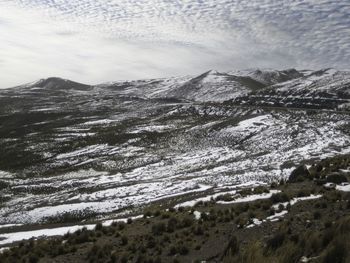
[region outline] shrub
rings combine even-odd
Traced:
[[[229,249],[231,255],[233,255],[239,252],[239,245],[238,240],[236,236],[233,236],[230,240],[228,245],[228,249]]]
[[[128,244],[128,238],[126,236],[122,236],[121,239],[121,245],[124,246]]]
[[[90,241],[90,234],[86,229],[85,231],[81,231],[76,233],[76,234],[71,236],[68,242],[72,244],[78,244],[85,243]]]
[[[95,244],[91,247],[91,248],[89,252],[88,253],[87,258],[88,258],[90,262],[94,262],[96,257],[101,249],[101,247],[99,245]]]
[[[124,256],[123,254],[120,260],[121,263],[127,263],[128,261],[128,257],[125,253]]]
[[[120,230],[120,231],[124,229],[125,227],[125,223],[124,222],[120,222],[118,225],[118,230]]]
[[[161,223],[156,223],[153,225],[152,226],[151,230],[153,234],[157,235],[161,235],[162,233],[166,231],[166,227],[164,223],[160,222]]]
[[[310,195],[310,191],[305,189],[300,189],[297,194],[297,197],[305,197]]]
[[[319,220],[321,217],[322,216],[320,212],[319,211],[315,211],[313,215],[315,220]]]
[[[309,171],[305,165],[300,165],[300,166],[296,168],[296,169],[292,171],[291,175],[289,177],[288,181],[292,183],[298,182],[302,181],[306,179],[311,179],[311,175]]]
[[[253,194],[252,193],[252,189],[248,188],[245,188],[243,189],[239,191],[238,190],[238,194],[242,195],[240,196],[245,196]]]
[[[280,212],[284,210],[284,205],[283,204],[279,204],[278,207],[278,212]]]
[[[37,255],[33,254],[32,253],[29,257],[29,263],[35,263],[39,262],[39,257]]]
[[[8,187],[9,187],[10,184],[4,181],[0,180],[0,190],[2,190]]]
[[[186,217],[182,219],[181,226],[184,227],[190,227],[194,224],[194,220],[195,219]]]
[[[163,242],[170,242],[170,239],[168,235],[164,235],[163,238]]]
[[[299,242],[299,235],[297,234],[293,234],[295,235],[291,235],[290,238],[291,241],[296,244]]]
[[[153,237],[149,237],[147,241],[147,244],[146,244],[148,248],[154,248],[156,245],[157,244],[155,239]]]
[[[245,204],[238,204],[236,208],[236,212],[238,212],[238,214],[243,213],[248,211],[250,206],[248,203],[243,203]]]
[[[289,202],[286,207],[287,211],[290,211],[291,209],[291,204]]]
[[[177,248],[175,246],[171,246],[169,249],[168,255],[169,254],[171,256],[176,254],[177,252]]]
[[[153,217],[157,217],[161,215],[161,214],[160,210],[156,210],[153,215],[155,216]]]
[[[269,200],[264,200],[260,201],[261,203],[261,209],[265,211],[269,210],[272,204],[273,203]]]
[[[327,229],[324,234],[322,239],[322,243],[323,247],[329,246],[327,245],[333,240],[335,236],[335,232],[334,229]]]
[[[132,254],[135,254],[137,252],[137,248],[135,243],[131,243],[127,248]]]
[[[276,234],[271,238],[267,241],[267,247],[268,249],[272,249],[274,250],[278,248],[282,245],[284,241],[286,236],[285,233],[282,233],[280,232]]]
[[[180,206],[179,208],[178,206],[178,211],[181,212],[185,211],[184,210],[184,207]]]
[[[149,211],[146,211],[143,216],[145,218],[153,216],[151,215],[153,214]]]
[[[201,245],[196,245],[194,249],[196,250],[200,250],[201,249]]]
[[[270,186],[270,188],[274,189],[278,187],[276,186],[278,186],[276,182],[272,182]]]
[[[312,251],[310,252],[317,253],[322,247],[322,241],[318,232],[316,231],[309,233],[305,236],[308,236],[306,244],[306,247],[307,251]]]
[[[184,245],[182,245],[178,248],[178,252],[182,255],[187,255],[189,252],[188,248]]]
[[[331,174],[326,177],[327,182],[336,183],[334,184],[339,184],[343,182],[347,182],[348,181],[346,176],[341,174],[335,173]]]
[[[346,262],[347,255],[348,253],[347,249],[345,245],[346,241],[345,240],[341,241],[340,240],[336,240],[332,246],[326,250],[325,255],[323,259],[323,263],[341,263]]]
[[[170,217],[170,214],[168,212],[164,212],[161,214],[161,218],[164,219],[166,219]]]
[[[166,230],[166,231],[170,233],[175,231],[176,228],[178,223],[177,219],[175,217],[171,217],[168,221],[167,223]]]
[[[270,199],[272,202],[273,203],[287,202],[291,200],[290,199],[288,195],[286,193],[282,192],[281,193],[277,193],[272,195],[270,198]]]
[[[228,202],[233,200],[233,199],[231,194],[223,194],[225,195],[221,195],[217,196],[216,201],[223,201]]]
[[[200,226],[196,226],[198,227],[194,227],[192,230],[195,235],[203,235],[204,232],[202,227]]]
[[[96,224],[95,229],[97,231],[102,231],[103,227],[102,223],[100,222]]]

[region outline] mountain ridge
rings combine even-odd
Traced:
[[[88,85],[61,78],[52,77],[10,89],[1,90],[0,94],[8,93],[14,96],[35,94],[48,97],[57,95],[57,93],[67,93],[75,97],[78,93],[87,94],[107,94],[111,96],[132,97],[142,99],[161,99],[181,101],[206,102],[225,102],[232,105],[253,106],[270,106],[298,108],[324,108],[336,110],[348,110],[350,102],[350,72],[329,68],[314,71],[290,69],[280,70],[263,69],[241,70],[225,72],[218,72],[213,69],[196,76],[188,76],[154,79],[123,81],[94,85]]]
[[[66,82],[89,86],[111,86],[114,84],[126,82],[141,81],[146,81],[159,80],[170,79],[168,78],[154,78],[144,79],[128,80],[112,81],[110,82],[93,85],[80,82],[55,76],[51,76],[51,77],[44,78],[25,84],[7,88],[4,89],[9,89],[13,88],[24,87],[24,86],[31,87],[38,85],[40,86],[44,85],[42,83],[54,82],[58,84]],[[234,73],[240,72],[239,70],[235,71],[221,72],[212,69],[198,75],[189,75],[193,80],[202,76],[210,74],[210,73],[215,74],[222,74],[235,75],[230,73],[232,72],[236,72]],[[294,69],[287,69],[279,71],[278,70],[268,70],[271,71],[273,71],[282,73],[290,71],[298,72],[298,70]],[[263,69],[257,69],[254,71],[258,71],[262,73],[264,72],[268,72],[269,71],[267,70]],[[248,75],[244,75],[240,74],[239,76],[246,76]],[[247,71],[249,70],[242,70],[242,72]]]

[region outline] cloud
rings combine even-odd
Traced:
[[[289,67],[308,68],[334,67],[349,68],[350,54],[350,2],[346,0],[295,0],[291,1],[253,0],[182,0],[82,0],[78,1],[64,0],[2,0],[0,4],[0,65],[1,75],[0,88],[6,87],[53,75],[89,83],[96,83],[120,79],[159,77],[172,75],[195,74],[212,68],[223,70],[257,67],[285,68]]]

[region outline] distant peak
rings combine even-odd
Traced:
[[[49,83],[61,83],[72,82],[74,81],[70,81],[70,80],[57,77],[48,77],[50,78],[45,78],[41,79],[34,83],[35,85],[39,86],[44,85],[44,86],[48,84]]]
[[[30,86],[51,89],[70,89],[85,90],[91,88],[91,86],[76,82],[70,80],[57,77],[50,77],[45,79],[41,79]]]
[[[283,70],[261,69],[256,69],[253,71],[248,73],[247,76],[249,76],[255,80],[260,82],[266,85],[271,85],[287,81],[304,76],[302,73],[297,70],[293,68],[289,69]]]
[[[212,74],[215,75],[220,73],[216,70],[210,70],[206,73],[208,74]]]

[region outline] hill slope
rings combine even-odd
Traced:
[[[146,206],[165,201],[178,203],[231,189],[240,184],[255,181],[266,183],[286,178],[300,161],[310,162],[350,151],[350,117],[348,108],[348,73],[328,70],[314,72],[289,70],[285,71],[254,71],[220,73],[211,71],[196,77],[187,76],[166,79],[119,82],[91,86],[54,78],[27,85],[0,91],[0,181],[1,189],[0,224],[71,223],[89,219],[93,220],[102,216],[113,217],[132,213],[136,214]]]

